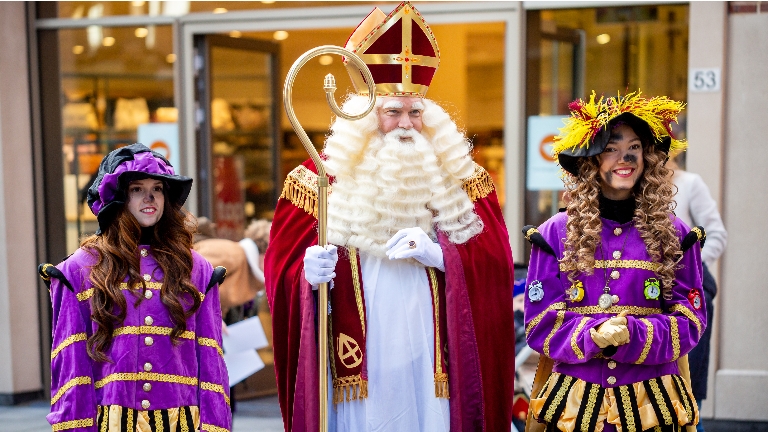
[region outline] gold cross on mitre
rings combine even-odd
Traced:
[[[426,93],[439,64],[439,50],[433,33],[421,15],[408,1],[402,3],[387,16],[376,7],[356,29],[347,41],[345,47],[358,55],[368,66],[376,84],[377,96],[418,96],[423,97]],[[369,92],[361,73],[352,65],[345,61],[357,93],[365,95]]]

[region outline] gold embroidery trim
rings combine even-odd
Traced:
[[[538,232],[538,229],[534,227],[532,227],[527,230],[524,236],[529,242],[531,241],[530,236],[535,233]]]
[[[649,261],[639,260],[595,260],[593,268],[604,269],[616,269],[620,268],[631,269],[642,269],[656,272],[661,268],[661,264]],[[567,271],[566,265],[563,263],[559,263],[560,271]]]
[[[601,386],[594,384],[588,384],[590,388],[589,393],[587,400],[587,405],[585,409],[584,415],[582,418],[582,422],[580,427],[580,431],[587,432],[589,431],[589,426],[594,409],[597,402],[597,397]]]
[[[128,408],[127,419],[127,423],[128,425],[132,425],[133,423],[134,409],[132,409]]]
[[[704,233],[702,233],[701,229],[700,229],[697,227],[693,227],[691,230],[691,231],[696,233],[697,237],[698,242],[699,241],[704,237],[705,237]]]
[[[549,423],[553,422],[553,416],[555,411],[566,394],[570,389],[570,385],[573,379],[573,377],[566,375],[562,384],[554,398],[549,408],[545,414],[544,420]]]
[[[47,269],[51,267],[53,267],[53,265],[49,263],[45,263],[47,264],[44,264],[41,270],[42,274],[39,276],[45,281],[50,281],[51,277],[49,275],[48,277]]]
[[[78,301],[84,301],[88,299],[93,295],[94,290],[95,289],[91,288],[89,289],[84,291],[77,294],[76,295]]]
[[[439,295],[437,276],[434,268],[428,266],[427,271],[432,289],[434,320],[434,340],[435,346],[434,350],[435,354],[435,372],[434,376],[435,388],[435,397],[440,398],[449,398],[448,378],[448,374],[443,372],[442,364],[440,336]]]
[[[462,187],[469,197],[472,202],[487,196],[494,190],[494,185],[491,177],[483,167],[475,163],[475,168],[473,174],[469,177],[463,180]]]
[[[577,343],[578,334],[582,329],[586,323],[591,318],[587,317],[583,317],[577,326],[573,333],[571,337],[571,346],[578,359],[584,359],[584,354],[580,349]]]
[[[670,325],[672,340],[673,356],[672,361],[677,360],[680,354],[680,348],[679,333],[677,319],[673,316],[669,316],[670,321]]]
[[[179,416],[179,422],[181,425],[181,432],[189,432],[189,429],[187,423],[186,414],[186,410],[182,407],[181,407],[178,414]],[[130,421],[129,424],[131,424]]]
[[[584,315],[599,314],[617,314],[625,310],[634,315],[646,315],[661,314],[662,312],[661,308],[656,308],[632,306],[612,306],[608,309],[604,309],[598,306],[586,306],[582,307],[572,307],[567,310]]]
[[[51,353],[51,361],[57,356],[59,352],[73,343],[81,341],[86,341],[87,337],[86,333],[78,333],[68,337],[57,346]]]
[[[565,311],[558,311],[557,314],[556,320],[552,329],[547,337],[544,342],[543,350],[545,355],[550,356],[549,344],[551,339],[555,334],[562,324],[565,316]]]
[[[117,381],[151,381],[192,385],[197,385],[198,381],[197,377],[191,377],[169,374],[163,374],[151,372],[140,372],[136,373],[113,373],[100,380],[96,381],[94,385],[96,389],[103,387],[107,384]]]
[[[646,339],[643,349],[638,359],[634,364],[642,364],[646,359],[648,355],[652,345],[654,333],[654,327],[652,323],[648,320],[644,318],[638,319],[645,324],[647,328]]]
[[[224,354],[222,349],[219,345],[217,341],[215,339],[202,337],[197,337],[197,341],[199,345],[204,346],[215,348],[219,354],[223,357]]]
[[[230,432],[229,430],[218,426],[203,423],[201,427],[201,431],[212,432]]]
[[[350,246],[348,248],[352,275],[352,279],[356,302],[361,323],[362,333],[364,337],[366,333],[365,318],[360,280],[359,279],[359,274],[356,248]]]
[[[526,330],[526,335],[528,335],[531,330],[538,324],[549,311],[556,310],[565,310],[566,306],[565,302],[557,302],[559,303],[554,303],[550,305],[547,309],[543,311],[532,320],[528,324]]]
[[[51,405],[53,405],[69,390],[73,387],[77,385],[84,385],[92,383],[91,377],[87,376],[81,376],[72,379],[59,388],[57,392],[51,399]]]
[[[618,387],[623,406],[624,408],[627,425],[627,429],[631,431],[637,430],[634,416],[632,410],[632,402],[630,398],[629,391],[627,385]],[[641,421],[638,418],[637,421]]]
[[[160,410],[155,410],[154,413],[154,418],[156,426],[156,432],[164,432],[164,425],[162,415],[162,411]]]
[[[701,334],[702,330],[702,325],[700,321],[693,311],[681,304],[675,304],[669,309],[673,312],[680,312],[684,315],[689,319],[694,322],[698,330],[698,333]]]
[[[151,326],[126,326],[117,328],[113,332],[113,337],[126,334],[137,335],[142,334],[163,335],[167,336],[170,335],[173,329],[169,327]],[[195,340],[195,333],[191,331],[183,331],[179,337],[181,338]]]
[[[92,297],[94,292],[94,288],[89,288],[89,289],[79,293],[76,296],[79,301],[84,301]],[[147,288],[150,289],[160,290],[162,287],[162,282],[145,282]],[[129,288],[126,282],[122,282],[120,285],[120,290],[128,290]],[[134,289],[138,289],[142,288],[142,284],[138,283],[134,285]]]
[[[689,425],[695,421],[694,416],[698,417],[694,411],[695,404],[692,405],[691,403],[694,399],[692,395],[692,391],[689,387],[687,381],[681,377],[676,375],[671,375],[672,379],[677,385],[680,398],[684,405],[687,414],[689,419]],[[683,392],[687,393],[684,396]],[[697,406],[696,408],[697,412],[698,410]]]
[[[302,165],[300,165],[292,170],[286,178],[280,197],[288,200],[295,205],[314,217],[317,218],[318,205],[317,201],[318,185],[318,175]],[[330,184],[328,190],[328,194],[332,193]]]
[[[72,420],[59,423],[52,425],[52,431],[54,432],[71,429],[87,427],[93,426],[94,421],[92,418],[88,418],[89,419]]]
[[[230,405],[230,399],[227,395],[222,385],[206,382],[201,382],[200,387],[201,389],[215,392],[221,394],[224,398],[227,404]]]
[[[656,400],[659,407],[661,411],[665,425],[670,425],[674,422],[672,418],[666,403],[665,402],[656,379],[649,379],[648,382],[651,388],[653,395]]]

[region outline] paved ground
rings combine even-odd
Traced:
[[[233,432],[283,432],[283,427],[277,397],[273,396],[246,401],[237,401],[237,411],[234,417]],[[51,409],[48,401],[37,401],[31,403],[10,407],[0,406],[0,432],[50,432],[51,428],[45,417]]]

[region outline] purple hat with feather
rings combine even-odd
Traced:
[[[118,211],[127,201],[126,189],[130,181],[152,178],[165,182],[168,186],[167,194],[169,202],[180,206],[184,204],[190,192],[193,180],[192,178],[175,174],[173,167],[163,156],[140,143],[137,143],[111,151],[101,162],[96,179],[88,190],[87,197],[88,204],[98,221],[99,229],[96,234],[102,234],[112,222]]]

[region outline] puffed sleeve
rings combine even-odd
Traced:
[[[685,252],[676,272],[676,279],[672,299],[665,301],[665,313],[640,317],[628,316],[628,329],[630,333],[630,343],[620,346],[611,358],[620,362],[643,364],[662,364],[671,362],[686,354],[696,346],[706,326],[706,308],[702,286],[702,268],[699,245],[696,244]],[[688,232],[684,224],[679,223],[678,229],[682,232]]]
[[[533,244],[526,283],[525,314],[526,335],[528,344],[531,348],[557,361],[574,364],[583,363],[593,358],[601,350],[591,339],[589,329],[599,327],[607,318],[591,318],[575,312],[566,310],[565,288],[560,278],[567,278],[567,274],[560,274],[558,261],[556,257]],[[564,224],[565,214],[558,214],[544,224],[538,229],[556,253],[560,255],[559,226]]]
[[[51,411],[46,418],[52,426],[53,431],[65,430],[75,432],[97,432],[96,423],[97,405],[93,375],[93,360],[87,355],[86,340],[90,334],[89,317],[87,303],[81,306],[81,302],[87,302],[89,291],[83,289],[82,279],[79,275],[81,268],[69,260],[78,260],[76,255],[58,266],[68,283],[63,279],[51,278],[50,291],[52,306],[51,396]]]
[[[230,432],[232,425],[229,392],[228,373],[224,362],[222,348],[222,319],[219,296],[218,283],[208,289],[208,283],[213,272],[211,265],[196,253],[193,252],[198,263],[206,268],[195,281],[204,296],[201,306],[196,315],[197,357],[199,370],[198,375],[199,382],[198,395],[200,414],[201,430],[211,432]]]

